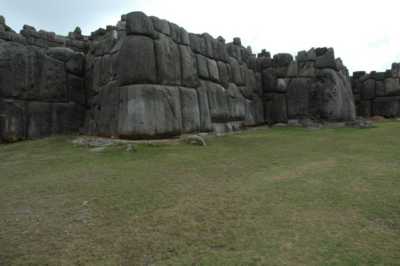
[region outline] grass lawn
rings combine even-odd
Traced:
[[[400,122],[386,122],[373,129],[326,129],[313,131],[293,128],[260,129],[234,135],[209,139],[209,146],[201,147],[182,144],[138,145],[137,152],[129,153],[122,147],[109,148],[105,152],[97,153],[71,144],[72,137],[60,137],[0,146],[0,265],[400,265]]]

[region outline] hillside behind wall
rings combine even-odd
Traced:
[[[374,71],[368,74],[363,71],[354,72],[352,79],[352,87],[355,95],[355,99],[357,107],[357,114],[362,117],[381,116],[389,118],[400,117],[400,64],[394,62],[391,69],[384,72],[376,72]]]

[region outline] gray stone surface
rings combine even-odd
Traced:
[[[24,101],[10,100],[0,99],[0,142],[13,142],[26,139],[26,109]]]
[[[208,59],[207,61],[209,76],[210,80],[215,82],[219,82],[220,80],[219,71],[218,66],[216,61],[211,59]]]
[[[153,24],[154,28],[161,33],[165,34],[166,35],[170,35],[171,33],[169,22],[167,20],[156,18],[158,17],[151,17]]]
[[[281,123],[287,123],[288,119],[287,112],[287,102],[285,94],[271,93],[270,93],[266,95],[266,99],[264,103],[265,113],[265,118],[266,122],[270,124]]]
[[[167,137],[179,135],[182,130],[182,117],[179,88],[177,87],[154,85],[133,85],[129,86],[120,87],[120,101],[118,130],[119,136],[126,138],[150,138]]]
[[[288,67],[291,63],[293,60],[293,56],[290,54],[285,53],[282,53],[274,55],[273,59],[273,63],[274,67]]]
[[[90,119],[87,123],[86,127],[90,127],[86,130],[91,134],[107,137],[117,136],[119,135],[118,128],[119,111],[120,101],[120,90],[115,82],[105,85],[99,92],[92,100],[92,105],[91,112],[87,115],[86,119]],[[89,123],[90,120],[93,123]]]
[[[399,79],[391,78],[386,78],[384,82],[385,91],[385,95],[390,96],[396,95],[400,95],[400,86]]]
[[[152,20],[142,12],[132,12],[126,15],[126,31],[128,35],[138,34],[141,35],[146,35],[150,37],[154,37],[154,28]]]
[[[375,115],[382,116],[387,118],[391,118],[400,116],[400,97],[383,97],[379,98],[376,98],[373,102],[373,114]]]
[[[316,48],[317,59],[316,57],[315,67],[318,68],[326,68],[337,69],[337,66],[335,58],[334,51],[332,48],[318,48],[317,50]]]
[[[373,79],[369,79],[364,82],[364,87],[361,91],[361,98],[364,100],[369,100],[375,98],[375,80]]]
[[[158,83],[165,85],[181,85],[181,61],[179,48],[177,44],[171,39],[167,37],[162,36],[160,39],[155,42],[156,58],[158,73]]]
[[[363,117],[367,117],[367,118],[372,116],[372,106],[371,101],[360,101],[357,106],[357,115]]]
[[[117,25],[97,30],[90,36],[84,36],[79,28],[65,37],[25,26],[20,35],[14,33],[1,22],[0,32],[0,120],[0,135],[10,139],[35,138],[63,132],[78,132],[85,116],[85,132],[108,137],[139,138],[152,138],[169,137],[185,133],[205,132],[214,130],[220,133],[231,132],[246,126],[253,126],[265,123],[287,123],[288,118],[309,119],[316,117],[321,120],[338,121],[352,120],[355,116],[354,99],[347,71],[341,59],[336,58],[332,48],[318,48],[298,53],[295,62],[292,55],[283,53],[272,56],[265,49],[257,56],[237,38],[227,45],[222,37],[215,38],[206,33],[200,35],[189,33],[183,28],[166,20],[147,16],[141,12],[132,12],[122,17]],[[392,69],[385,72],[372,72],[367,79],[365,73],[352,79],[353,90],[357,95],[357,107],[373,102],[370,108],[388,116],[394,113],[396,101],[379,99],[385,96],[395,97],[399,90],[399,66],[393,63]]]
[[[75,74],[80,76],[84,75],[84,71],[85,57],[83,54],[78,53],[74,53],[69,59],[66,63],[66,67],[67,71],[73,74]]]
[[[200,119],[200,110],[197,93],[195,89],[180,87],[180,95],[182,115],[182,129],[183,133],[187,133],[198,132],[200,131],[201,124]]]
[[[221,122],[225,122],[229,120],[229,111],[227,97],[227,93],[226,95],[225,90],[221,85],[211,82],[202,82],[202,86],[206,87],[208,97],[209,109],[210,109],[211,121],[216,123]]]
[[[185,86],[195,88],[199,86],[199,80],[198,76],[196,59],[190,48],[187,46],[180,45],[179,47],[180,49],[181,65],[182,85]]]
[[[44,60],[43,66],[42,77],[41,75],[40,97],[42,100],[64,102],[68,101],[68,92],[66,84],[66,75],[64,63],[50,57],[46,56]]]
[[[144,36],[128,36],[125,41],[122,47],[118,57],[118,71],[119,83],[121,86],[126,85],[142,83],[153,83],[153,84],[157,82],[157,75],[155,53],[154,45],[153,40],[148,37]]]
[[[231,57],[228,60],[231,67],[232,81],[237,85],[242,85],[244,84],[242,74],[240,67],[240,66],[237,60]]]
[[[311,84],[312,80],[307,78],[295,78],[290,81],[288,86],[287,93],[287,97],[288,115],[289,119],[300,118],[309,116],[309,97]]]
[[[355,105],[350,82],[347,77],[343,74],[332,69],[325,69],[319,72],[319,80],[320,80],[317,84],[318,91],[321,93],[320,117],[329,121],[347,121],[354,120],[356,116],[355,111]]]
[[[74,133],[78,132],[83,125],[84,116],[82,116],[85,110],[80,106],[74,103],[70,102],[68,103],[56,103],[52,104],[52,134],[67,134]]]
[[[201,86],[197,88],[198,100],[199,104],[200,116],[200,131],[203,132],[208,132],[212,131],[213,127],[212,126],[210,108],[208,98],[208,89],[204,82],[201,82]]]
[[[226,88],[228,88],[229,84],[231,81],[230,65],[227,64],[221,61],[219,61],[217,62],[218,66],[219,77],[222,85]]]
[[[227,100],[229,112],[230,120],[235,121],[240,121],[245,120],[246,116],[246,102],[239,89],[234,83],[229,83],[227,91]]]
[[[196,58],[197,60],[197,66],[198,74],[200,78],[208,80],[210,77],[208,67],[208,59],[205,57],[199,54],[198,53]]]

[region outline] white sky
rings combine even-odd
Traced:
[[[191,32],[199,33],[208,32],[215,37],[221,35],[228,41],[237,36],[242,38],[242,44],[252,46],[253,52],[257,53],[264,48],[272,53],[285,52],[295,54],[300,50],[307,50],[312,47],[327,46],[335,48],[336,56],[341,57],[350,71],[363,70],[375,70],[382,71],[390,67],[392,62],[400,62],[400,0],[390,0],[289,0],[244,0],[240,1],[224,0],[112,0],[0,0],[0,14],[5,16],[8,24],[18,32],[24,23],[38,28],[65,34],[78,24],[86,34],[106,25],[115,25],[121,14],[139,10],[149,15],[154,15],[176,23]]]

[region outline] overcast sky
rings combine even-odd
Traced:
[[[4,15],[9,26],[18,31],[26,24],[63,35],[80,25],[84,33],[88,34],[98,28],[116,24],[122,14],[138,10],[143,11],[148,15],[154,15],[176,23],[191,32],[198,33],[208,32],[215,37],[221,35],[228,41],[236,36],[241,37],[244,46],[250,45],[255,53],[264,48],[272,53],[287,52],[294,54],[298,51],[321,46],[335,47],[336,57],[341,57],[351,71],[362,70],[384,70],[390,67],[392,62],[400,62],[400,0],[278,0],[244,0],[240,1],[224,0],[112,0],[0,0],[0,14]]]

